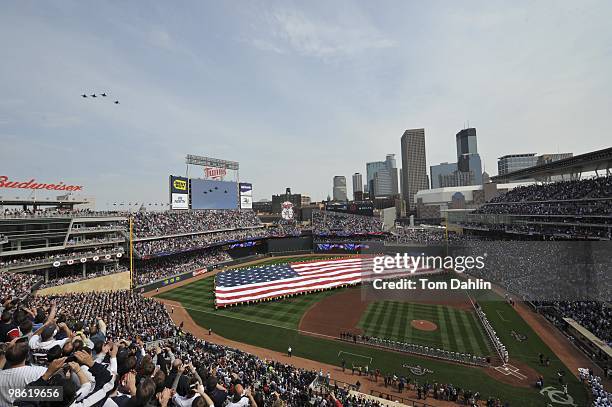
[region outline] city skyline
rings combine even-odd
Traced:
[[[610,2],[543,2],[527,4],[493,4],[483,1],[469,4],[388,2],[386,8],[352,2],[292,4],[278,3],[237,4],[189,3],[180,9],[164,3],[118,5],[103,3],[94,6],[68,1],[41,4],[26,1],[5,4],[0,19],[0,41],[5,54],[0,69],[0,125],[2,174],[18,180],[63,181],[84,186],[83,195],[94,196],[100,209],[113,202],[167,202],[167,179],[170,174],[183,175],[185,154],[210,156],[241,162],[241,180],[253,183],[253,200],[267,198],[288,185],[320,202],[331,192],[329,180],[335,175],[364,172],[364,163],[390,153],[400,157],[400,135],[408,128],[426,128],[427,166],[449,160],[455,147],[450,138],[462,127],[476,127],[483,170],[494,175],[498,157],[527,151],[540,153],[569,152],[577,154],[604,148],[610,128],[612,55],[607,51],[612,35],[606,16],[612,13]],[[108,92],[109,100],[82,98],[81,94]],[[2,189],[1,196],[25,196]],[[416,22],[407,27],[406,19]]]

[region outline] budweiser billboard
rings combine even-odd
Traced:
[[[0,188],[24,189],[37,190],[69,191],[82,191],[85,187],[81,185],[69,185],[61,181],[54,183],[46,183],[38,182],[33,178],[29,180],[25,181],[17,181],[11,180],[8,176],[2,175],[0,178]]]

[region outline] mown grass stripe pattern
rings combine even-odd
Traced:
[[[418,344],[458,352],[484,356],[490,354],[484,334],[479,326],[475,324],[472,312],[442,305],[413,303],[396,301],[379,301],[369,305],[358,326],[368,335],[399,341]],[[420,319],[431,321],[438,326],[437,330],[429,332],[416,329],[411,326],[411,320]]]
[[[197,323],[205,327],[211,327],[216,332],[228,338],[282,352],[286,351],[288,344],[293,347],[295,355],[331,364],[339,363],[338,353],[342,351],[347,363],[363,363],[363,357],[371,357],[373,366],[380,368],[385,373],[405,373],[404,363],[419,365],[435,371],[429,380],[455,384],[464,388],[478,389],[484,397],[495,396],[521,407],[540,407],[549,400],[533,388],[519,388],[496,381],[482,370],[406,354],[399,358],[397,353],[335,340],[327,340],[299,333],[296,329],[302,315],[312,304],[339,291],[329,291],[248,306],[243,306],[219,310],[214,310],[213,279],[207,278],[159,295],[164,298],[181,302]],[[557,380],[557,371],[563,370],[576,405],[587,405],[587,393],[584,387],[557,358],[551,357],[551,367],[539,366],[537,355],[541,353],[551,356],[551,351],[503,298],[492,292],[471,292],[476,301],[482,306],[503,342],[508,346],[512,357],[528,365],[544,377],[550,384]],[[413,337],[417,340],[429,340],[432,347],[435,341],[443,343],[441,334],[435,335],[411,328],[408,322],[414,319],[436,318],[440,332],[446,328],[451,347],[457,347],[447,306],[414,304],[401,302],[397,312],[404,314],[392,320],[404,327],[393,331],[405,338]],[[385,310],[384,303],[372,303],[359,324],[376,330],[376,322]],[[480,324],[472,313],[468,313],[469,326],[465,331],[474,333],[481,349],[488,349],[487,341],[482,335]],[[528,339],[518,343],[510,333],[512,329],[525,335]],[[280,311],[282,322],[277,320]],[[285,308],[291,309],[285,313]]]

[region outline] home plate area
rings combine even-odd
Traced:
[[[498,366],[494,368],[494,369],[503,374],[507,376],[513,376],[521,380],[526,380],[527,376],[521,373],[520,373],[518,368],[512,365],[508,364],[503,364],[505,365]]]

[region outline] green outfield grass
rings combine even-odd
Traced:
[[[378,301],[370,304],[361,319],[358,325],[366,335],[403,342],[423,345],[463,353],[468,353],[479,356],[487,356],[491,354],[488,341],[479,322],[473,312],[461,310],[453,307],[433,304],[423,304],[395,301]],[[437,330],[429,332],[413,328],[409,322],[415,319],[421,319],[433,322],[438,326]]]
[[[196,323],[230,339],[285,353],[288,346],[292,347],[294,355],[338,366],[342,358],[348,366],[352,364],[363,365],[370,362],[370,368],[380,368],[382,372],[411,376],[403,364],[417,365],[433,370],[434,374],[423,377],[412,376],[412,380],[449,383],[465,388],[480,391],[483,397],[496,396],[510,402],[511,406],[532,407],[545,406],[550,400],[533,388],[518,388],[498,382],[485,373],[483,369],[463,366],[401,353],[390,352],[366,346],[301,334],[297,329],[301,317],[310,306],[325,297],[336,294],[338,290],[327,291],[264,303],[214,310],[213,281],[212,276],[158,295],[159,297],[181,302]],[[546,384],[561,389],[556,383],[556,372],[561,369],[565,371],[570,393],[578,406],[587,406],[587,393],[579,381],[557,360],[549,349],[513,309],[494,293],[473,293],[484,309],[503,342],[508,346],[511,356],[531,366],[544,377]],[[407,304],[402,308],[396,304],[388,304],[389,309],[385,312],[383,303],[368,310],[362,321],[366,322],[367,315],[371,314],[369,327],[395,336],[401,331],[403,314],[419,313],[417,319],[428,319],[435,323],[445,321],[448,338],[439,337],[421,338],[433,341],[447,341],[450,346],[456,346],[460,335],[464,345],[486,352],[480,338],[472,331],[473,341],[469,339],[467,327],[475,327],[467,315],[455,313],[456,327],[450,316],[450,311],[431,306],[427,309],[412,308]],[[540,352],[551,357],[551,367],[540,366],[537,359]],[[391,323],[381,323],[378,328],[372,328],[372,319],[378,312],[378,318],[388,319]],[[527,340],[518,343],[510,333],[512,329],[526,336]],[[271,259],[278,261],[289,262],[293,259]],[[394,310],[397,317],[386,316]]]
[[[325,297],[336,294],[340,290],[331,290],[267,302],[223,308],[215,310],[214,301],[214,278],[206,278],[159,295],[159,297],[178,301],[190,312],[195,311],[212,315],[225,317],[234,320],[237,324],[241,321],[248,321],[296,330],[303,314],[308,308]]]

